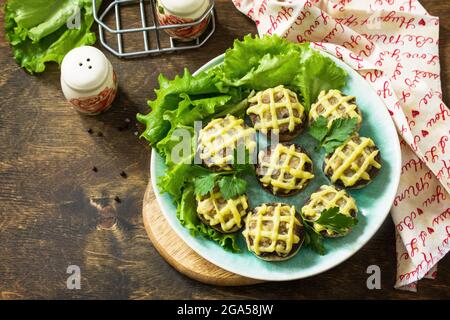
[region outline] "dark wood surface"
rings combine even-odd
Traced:
[[[158,255],[146,235],[141,216],[142,200],[149,177],[150,150],[146,143],[137,139],[134,132],[143,130],[135,123],[136,112],[147,112],[146,100],[152,96],[159,72],[172,77],[187,66],[193,71],[232,45],[234,39],[256,31],[253,23],[236,11],[229,0],[221,0],[217,3],[218,21],[217,30],[213,37],[203,48],[182,53],[129,60],[121,60],[109,55],[120,80],[120,93],[111,110],[97,117],[82,117],[66,105],[60,89],[58,68],[53,65],[39,76],[30,76],[17,66],[4,36],[3,27],[3,12],[1,16],[0,59],[0,299],[27,299],[32,298],[55,299],[85,298],[90,299],[131,299],[210,298],[214,299],[245,298],[251,299],[292,298],[296,299],[315,298],[450,298],[450,261],[448,257],[440,262],[438,280],[421,280],[417,294],[394,290],[395,270],[394,225],[389,217],[374,238],[361,250],[346,262],[327,272],[312,278],[287,283],[268,283],[240,288],[207,286],[189,279],[175,271]],[[450,3],[446,1],[422,0],[431,14],[441,17],[441,56],[444,97],[448,103],[450,60]],[[368,290],[366,286],[366,268],[373,264],[380,265],[382,274],[382,290]],[[80,266],[82,278],[80,291],[66,289],[67,267],[74,264]],[[127,179],[120,176],[121,171],[126,171]],[[129,127],[124,129],[127,119],[131,120]],[[93,165],[98,168],[98,173],[92,170]],[[117,195],[122,202],[113,201]],[[129,17],[137,14],[130,12]]]

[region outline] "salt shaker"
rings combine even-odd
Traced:
[[[157,14],[159,25],[172,25],[189,23],[194,22],[203,16],[210,6],[210,0],[157,0]],[[206,29],[210,20],[210,14],[198,24],[193,26],[167,29],[163,30],[174,38],[180,41],[190,41],[199,37]]]
[[[94,115],[98,114],[108,109],[111,105],[116,95],[117,91],[118,83],[116,75],[110,62],[102,52],[96,48],[91,46],[83,46],[71,50],[64,58],[61,65],[61,86],[64,94],[68,102],[78,111],[83,114]]]

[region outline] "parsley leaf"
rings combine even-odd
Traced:
[[[325,255],[325,249],[323,243],[323,239],[322,235],[321,235],[315,231],[313,227],[306,221],[304,221],[305,235],[305,245],[309,246],[315,251],[321,255]]]
[[[338,233],[345,233],[349,229],[356,225],[357,219],[350,216],[344,215],[340,213],[338,207],[335,207],[322,211],[320,217],[316,220],[314,222],[325,227],[326,228]]]
[[[327,154],[332,152],[338,147],[344,143],[351,135],[355,131],[357,124],[357,118],[353,118],[347,119],[341,118],[333,120],[331,125],[329,129],[327,127],[327,120],[323,116],[319,116],[315,122],[311,126],[308,132],[314,138],[320,143],[319,146],[324,148]]]
[[[319,224],[337,233],[344,233],[353,226],[357,224],[357,219],[341,214],[338,207],[335,207],[322,211],[321,215],[318,219],[314,221],[308,220],[303,217],[303,221],[305,232],[305,245],[310,246],[312,250],[313,250],[321,255],[325,255],[325,248],[323,244],[323,236],[314,229],[313,223]]]
[[[315,139],[320,142],[324,139],[328,132],[327,123],[326,117],[320,116],[311,124],[308,133]]]
[[[194,180],[194,184],[195,194],[197,195],[204,196],[211,192],[214,188],[216,181],[216,174],[209,174],[198,177]]]
[[[249,170],[254,170],[254,166],[248,163],[248,158],[246,155],[246,163],[244,164],[235,165],[235,169],[231,171],[221,172],[209,172],[205,174],[201,172],[194,180],[194,193],[197,195],[204,196],[212,192],[217,185],[223,197],[226,200],[239,196],[245,193],[247,189],[247,181],[240,177],[241,175],[249,173]]]
[[[325,143],[322,144],[322,146],[324,149],[326,154],[330,154],[331,153],[336,149],[343,144],[343,141],[335,140],[330,140]]]
[[[345,119],[339,118],[341,119],[335,119],[332,123],[327,135],[323,141],[323,146],[328,154],[333,151],[348,139],[353,132],[354,132],[357,125],[357,118]]]
[[[243,194],[246,191],[247,187],[247,181],[241,178],[239,178],[234,175],[232,176],[223,176],[218,182],[219,187],[222,195],[225,200],[231,199]]]

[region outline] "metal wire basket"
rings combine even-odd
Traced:
[[[170,25],[160,25],[158,21],[155,0],[117,0],[113,1],[101,12],[97,12],[97,0],[93,0],[94,16],[95,21],[98,22],[100,43],[110,52],[119,57],[134,57],[152,54],[199,48],[211,37],[215,30],[214,0],[209,0],[210,4],[208,10],[197,20],[189,23]],[[167,35],[163,30],[196,26],[200,23],[210,15],[210,21],[206,30],[197,39],[187,42],[180,41]],[[121,11],[127,6],[133,6],[138,7],[140,14],[140,26],[136,27],[122,28]],[[124,45],[124,38],[128,35],[142,33],[142,49],[131,49]],[[108,19],[113,18],[114,28],[108,25]],[[133,48],[137,44],[133,41]]]

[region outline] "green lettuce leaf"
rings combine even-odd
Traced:
[[[5,23],[6,35],[12,46],[15,58],[19,65],[31,73],[37,73],[45,71],[45,63],[53,61],[60,64],[67,53],[75,47],[94,44],[96,40],[95,33],[90,31],[90,29],[94,21],[92,10],[92,0],[10,0],[6,3],[5,14]],[[78,9],[80,12],[80,28],[71,29],[67,28],[67,21],[77,13]],[[101,1],[96,2],[100,5]]]
[[[175,117],[178,110],[179,104],[182,100],[186,100],[186,97],[198,95],[219,94],[219,90],[215,85],[214,74],[201,73],[194,77],[190,73],[186,68],[182,76],[177,76],[171,81],[162,75],[158,77],[159,89],[155,89],[156,99],[147,102],[152,111],[146,115],[141,114],[137,114],[137,120],[146,125],[146,129],[140,136],[146,138],[153,147],[168,134],[171,128],[170,120],[174,121],[174,117],[170,118],[170,111],[176,110]],[[185,104],[181,106],[183,109],[190,106]],[[166,113],[166,120],[164,117]]]
[[[258,69],[261,63],[261,61],[264,57],[284,55],[290,52],[295,53],[301,51],[301,46],[287,41],[279,36],[265,36],[262,38],[256,37],[258,36],[246,35],[242,41],[238,40],[235,40],[232,48],[228,49],[225,54],[225,60],[223,64],[223,71],[229,79],[238,79],[242,78],[252,71]],[[297,72],[295,69],[293,73]]]
[[[289,42],[277,36],[264,36],[263,38],[253,37],[247,34],[242,41],[235,40],[233,48],[226,51],[223,65],[215,71],[217,75],[224,83],[234,86],[245,86],[254,89],[259,90],[268,88],[283,84],[290,85],[300,70],[301,56],[304,50],[309,50],[308,45],[300,45]]]
[[[177,126],[171,128],[169,132],[166,137],[165,137],[156,144],[155,149],[159,150],[159,153],[165,156],[166,164],[179,163],[187,163],[191,164],[193,159],[194,154],[194,150],[196,145],[194,128],[190,126],[186,126],[178,124]],[[172,159],[172,155],[176,157],[176,159]]]
[[[224,63],[212,71],[227,85],[237,87],[244,87],[256,90],[260,90],[281,85],[285,85],[300,93],[307,110],[309,110],[311,104],[316,101],[321,90],[340,89],[344,86],[347,75],[345,71],[337,65],[334,61],[315,50],[311,49],[308,43],[300,44],[292,43],[276,35],[260,38],[247,35],[242,41],[235,40],[233,48],[228,49],[225,54]]]
[[[191,184],[185,188],[179,201],[177,201],[177,217],[181,224],[185,227],[195,236],[202,236],[216,242],[225,249],[234,252],[239,252],[239,248],[237,245],[236,234],[223,234],[202,223],[198,217],[196,210],[196,202],[193,185]]]
[[[147,102],[152,111],[146,115],[137,114],[137,120],[145,125],[146,129],[140,136],[144,138],[160,153],[165,155],[164,148],[164,144],[160,141],[171,135],[175,127],[180,125],[187,126],[193,126],[194,122],[211,118],[217,117],[221,114],[234,114],[242,111],[245,107],[240,103],[250,93],[245,90],[225,87],[221,81],[214,73],[202,72],[193,77],[186,68],[182,77],[176,76],[173,80],[169,80],[162,75],[159,76],[159,84],[160,88],[155,90],[156,95],[156,99]]]
[[[162,192],[166,192],[170,194],[175,200],[179,199],[182,195],[183,189],[189,185],[193,184],[193,180],[197,177],[210,173],[211,172],[207,169],[197,165],[186,164],[182,163],[169,165],[166,171],[164,176],[159,177],[158,185]]]
[[[301,93],[306,110],[310,109],[311,104],[317,100],[319,94],[322,90],[339,89],[343,88],[346,83],[347,73],[341,68],[330,58],[325,56],[319,52],[312,49],[305,51],[302,57],[301,66],[296,77],[293,82],[292,86]]]
[[[183,93],[179,95],[183,100],[179,102],[178,108],[174,110],[168,110],[163,115],[163,119],[169,121],[173,127],[174,127],[180,124],[185,125],[192,125],[195,121],[199,121],[209,117],[214,114],[220,111],[223,106],[231,99],[231,96],[225,95],[220,95],[215,97],[192,100],[187,94]]]

